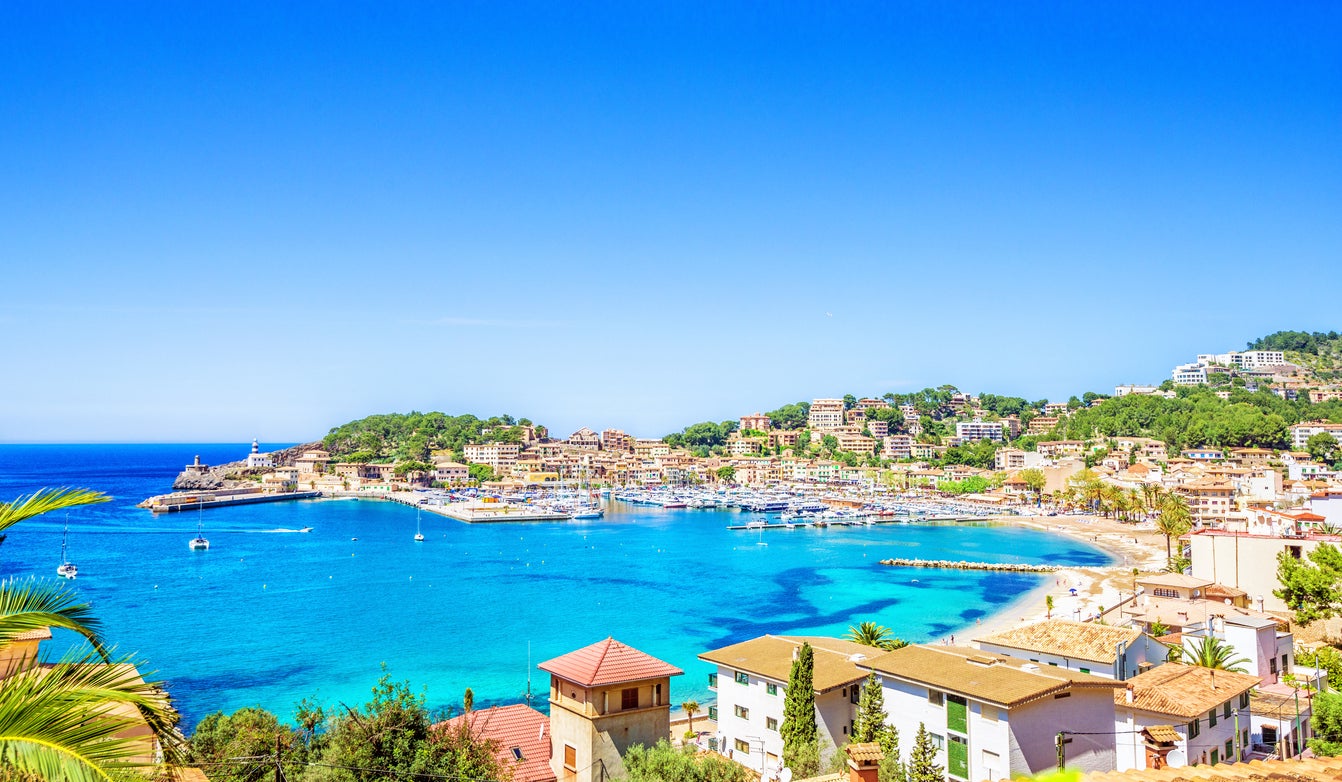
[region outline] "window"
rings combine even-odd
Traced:
[[[563,763],[565,771],[572,773],[576,773],[576,748],[566,744],[564,746]]]
[[[929,732],[928,734],[932,744],[938,750],[944,749],[945,744],[945,740],[943,736],[939,734]]]
[[[778,731],[778,721],[776,718],[768,717],[766,720],[766,729],[773,731]]]
[[[944,704],[944,698],[943,693],[939,691],[929,690],[928,695],[928,700],[929,704],[940,707]]]
[[[1210,765],[1216,765],[1220,762],[1218,749],[1212,749],[1210,755]]]
[[[519,761],[523,760],[523,755],[522,751],[520,747],[512,747],[510,751],[515,760]]]
[[[858,687],[855,686],[850,689],[849,701],[853,704],[858,704],[860,701],[860,692]]]
[[[1199,735],[1200,731],[1200,721],[1196,719],[1188,724],[1187,737],[1190,739]]]
[[[777,685],[769,682],[766,686],[766,693],[769,695],[774,696],[778,694],[778,689]]]
[[[981,716],[985,721],[996,722],[999,717],[999,711],[995,706],[983,705],[981,708]]]
[[[749,685],[749,677],[747,673],[743,672],[736,672],[734,678],[736,683],[744,685]]]
[[[714,673],[708,673],[708,685],[710,689],[715,689],[718,684],[718,675],[715,671]]]
[[[638,688],[626,688],[621,691],[621,710],[638,709]]]
[[[1276,744],[1278,739],[1277,730],[1277,726],[1264,725],[1262,729],[1262,742],[1270,747]]]
[[[1208,712],[1208,724],[1209,728],[1217,726],[1217,715],[1215,709],[1213,709]]]
[[[1228,760],[1232,759],[1234,754],[1234,739],[1227,739],[1224,748],[1224,757]]]
[[[1222,715],[1224,719],[1229,719],[1231,715],[1231,703],[1228,701],[1223,704],[1223,711]]]
[[[1239,708],[1243,709],[1249,707],[1250,697],[1248,692],[1241,694],[1239,701]]]
[[[1053,695],[1055,699],[1060,699],[1072,697],[1070,692],[1064,692]]]
[[[715,706],[710,706],[708,710],[708,718],[715,721],[718,720],[718,708]]]
[[[1275,657],[1269,659],[1269,666],[1271,674],[1276,674],[1278,671],[1278,666],[1277,661]]]
[[[742,719],[749,719],[749,709],[739,705],[735,705],[734,710],[735,716]]]
[[[750,747],[749,743],[741,739],[736,739],[734,742],[735,751],[746,753],[750,753]]]

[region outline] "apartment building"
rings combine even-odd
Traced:
[[[987,422],[978,419],[967,422],[957,422],[956,427],[956,437],[962,442],[972,442],[982,440],[990,440],[1000,442],[1005,439],[1005,425],[1003,421]]]
[[[815,430],[826,431],[840,428],[845,425],[844,404],[841,399],[814,399],[811,404],[808,417],[808,428]]]
[[[886,459],[899,460],[912,458],[912,447],[914,443],[913,437],[908,435],[887,435],[883,440],[882,457]]]
[[[521,445],[516,443],[485,443],[481,444],[466,444],[463,449],[465,459],[467,463],[487,464],[497,472],[505,472],[518,458],[521,451]]]
[[[779,732],[783,719],[785,693],[793,661],[804,643],[811,645],[814,655],[813,678],[818,728],[827,754],[844,745],[851,733],[861,686],[868,674],[857,663],[881,652],[873,647],[825,637],[768,635],[700,654],[699,658],[717,667],[709,676],[709,685],[717,694],[717,704],[708,715],[717,722],[719,752],[769,778],[781,770],[783,742]]]
[[[889,434],[889,425],[887,421],[879,420],[867,420],[865,426],[870,435],[880,441]]]
[[[1304,451],[1308,440],[1315,435],[1322,433],[1327,433],[1337,440],[1342,445],[1342,424],[1322,421],[1300,423],[1290,428],[1293,448],[1298,451]]]
[[[584,427],[570,435],[567,441],[568,445],[579,448],[594,450],[600,449],[601,443],[601,438],[596,432],[586,427]]]
[[[1176,491],[1186,497],[1194,521],[1199,524],[1209,524],[1213,522],[1224,521],[1229,513],[1234,509],[1234,489],[1230,482],[1211,478],[1202,478],[1177,487]]]
[[[634,438],[621,430],[615,429],[605,429],[601,434],[601,445],[602,449],[610,451],[628,452],[632,451]]]
[[[771,428],[771,420],[769,416],[756,412],[750,415],[741,416],[739,420],[739,431],[752,431],[769,432]]]
[[[1014,448],[999,448],[994,455],[995,463],[993,467],[997,470],[1016,470],[1042,466],[1047,460],[1045,456],[1037,452],[1032,452]]]
[[[1056,737],[1062,731],[1085,734],[1088,740],[1064,743],[1062,759],[1069,770],[1106,771],[1114,769],[1115,690],[1123,689],[1122,682],[971,648],[950,646],[910,645],[856,665],[876,672],[881,682],[888,721],[900,732],[902,756],[907,763],[919,725],[925,725],[938,749],[937,762],[945,768],[948,779],[969,782],[1004,779],[1056,770],[1059,760]]]
[[[1016,627],[976,640],[981,650],[1013,657],[1065,670],[1119,680],[1127,680],[1137,675],[1140,671],[1165,661],[1169,648],[1147,635],[1140,628],[1111,626],[1094,622],[1082,622],[1063,619],[1052,619]]]
[[[1199,363],[1177,365],[1172,371],[1172,378],[1175,385],[1188,386],[1206,384],[1208,378],[1207,365]]]

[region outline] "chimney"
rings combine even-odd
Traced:
[[[1128,684],[1125,691],[1125,702],[1129,704],[1134,703],[1134,685]]]

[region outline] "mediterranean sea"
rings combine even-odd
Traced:
[[[1004,607],[1047,577],[1030,574],[905,569],[877,565],[883,557],[911,557],[1093,566],[1109,563],[1109,555],[1072,539],[1013,526],[896,524],[764,532],[728,531],[753,516],[732,511],[668,510],[615,503],[602,520],[470,525],[425,512],[421,519],[425,542],[415,543],[416,508],[370,500],[295,501],[154,516],[134,504],[168,490],[173,477],[196,455],[211,465],[243,458],[250,444],[152,445],[0,445],[0,501],[48,487],[82,486],[113,494],[113,502],[70,511],[69,554],[80,570],[71,587],[92,604],[108,638],[121,653],[134,653],[166,682],[188,729],[212,711],[260,704],[287,719],[305,696],[326,704],[365,702],[382,669],[424,691],[432,707],[458,706],[465,688],[473,688],[477,705],[518,702],[530,685],[542,709],[549,679],[534,664],[611,636],[685,669],[672,683],[672,701],[712,701],[700,652],[767,633],[841,635],[854,623],[874,620],[913,642],[937,639]],[[64,512],[12,526],[0,551],[0,576],[57,579]],[[210,551],[188,551],[198,520],[203,523]],[[49,645],[56,656],[75,644],[71,635],[60,631]]]

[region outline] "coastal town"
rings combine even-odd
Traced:
[[[344,459],[316,442],[268,454],[255,442],[243,461],[226,469],[230,487],[180,491],[148,501],[155,512],[307,498],[374,498],[405,503],[470,524],[597,519],[613,503],[752,512],[755,521],[728,529],[756,530],[853,525],[981,522],[1022,524],[1088,541],[1109,551],[1119,565],[1097,568],[892,558],[877,567],[1015,570],[1043,575],[1045,584],[1003,613],[930,643],[906,644],[887,627],[854,628],[847,638],[767,634],[703,652],[714,702],[678,703],[671,689],[684,661],[662,661],[611,638],[538,665],[550,678],[548,710],[525,703],[492,706],[453,718],[496,748],[496,757],[521,782],[619,779],[631,748],[664,741],[730,762],[756,779],[872,780],[907,779],[919,746],[943,779],[976,782],[1073,769],[1093,779],[1178,779],[1182,769],[1236,765],[1254,771],[1332,769],[1309,748],[1316,734],[1315,701],[1338,687],[1342,669],[1329,643],[1342,633],[1327,620],[1312,624],[1278,578],[1282,558],[1307,563],[1318,547],[1342,543],[1342,421],[1306,420],[1283,426],[1281,448],[1171,442],[1127,433],[1067,439],[1068,421],[1104,406],[1114,409],[1144,398],[1232,403],[1246,393],[1320,405],[1335,401],[1338,390],[1287,362],[1280,351],[1203,355],[1160,386],[1118,386],[1113,395],[1034,405],[942,387],[914,403],[896,396],[823,398],[783,408],[779,416],[752,411],[704,436],[705,424],[662,438],[645,440],[616,429],[582,428],[559,440],[532,423],[494,419],[458,450],[426,448],[423,460],[386,457]],[[790,689],[800,660],[809,660],[817,752],[813,761],[799,760],[784,730]],[[178,481],[190,483],[222,473],[196,460]]]

